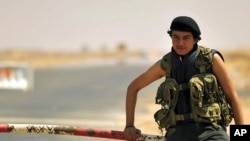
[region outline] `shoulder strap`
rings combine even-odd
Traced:
[[[171,76],[171,52],[170,52],[165,55],[163,57],[161,61],[161,67],[164,71],[165,69],[166,74],[166,78],[172,77]]]
[[[212,49],[201,46],[198,46],[196,59],[195,64],[198,69],[199,67],[200,73],[205,73],[207,69],[209,69],[212,65],[213,54],[212,53]]]

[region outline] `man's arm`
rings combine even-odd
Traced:
[[[230,74],[228,70],[227,69],[225,64],[221,58],[218,54],[216,54],[214,55],[213,64],[213,71],[216,76],[218,79],[219,83],[220,83],[222,88],[229,100],[233,112],[235,124],[244,124],[243,112],[239,97],[237,91]]]
[[[134,125],[135,109],[137,99],[137,95],[139,91],[140,90],[148,85],[153,82],[165,75],[165,71],[162,70],[160,66],[160,60],[159,60],[146,71],[133,80],[129,85],[127,89],[126,104],[126,126],[124,131],[125,133],[125,137],[131,138],[129,139],[132,140],[135,138],[136,135],[135,130],[136,132],[135,128],[130,128],[135,126]],[[132,137],[133,139],[131,139]],[[129,128],[126,128],[127,127]]]

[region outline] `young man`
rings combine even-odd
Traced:
[[[163,109],[155,115],[156,120],[160,121],[159,126],[166,129],[166,139],[169,141],[202,141],[206,140],[213,141],[228,141],[229,139],[225,127],[231,122],[230,118],[234,118],[235,124],[244,124],[243,117],[243,113],[238,95],[229,72],[226,67],[222,56],[217,50],[206,51],[210,53],[211,62],[206,64],[210,64],[210,67],[206,67],[202,69],[197,66],[197,60],[204,63],[204,60],[209,60],[209,57],[200,61],[197,56],[198,52],[204,48],[197,45],[201,34],[198,24],[192,18],[185,16],[179,16],[174,19],[171,24],[170,29],[168,32],[172,40],[172,49],[170,53],[170,59],[166,61],[166,57],[158,61],[131,82],[127,89],[126,106],[126,126],[124,130],[125,138],[129,141],[134,141],[141,135],[140,130],[135,127],[134,119],[135,109],[138,91],[162,77],[168,76],[168,81],[161,95],[169,98],[169,100],[162,98],[162,101],[157,103],[163,105]],[[163,119],[158,119],[157,114],[166,115]],[[223,107],[228,110],[227,115],[223,116],[224,112]],[[164,65],[164,61],[168,63],[172,65]],[[185,88],[179,86],[186,83]],[[207,79],[211,80],[211,87]],[[230,110],[233,116],[234,117],[230,117]],[[223,91],[218,91],[220,87]],[[176,94],[172,92],[176,90]],[[228,104],[224,103],[228,100]],[[223,102],[223,99],[228,99]],[[205,50],[209,50],[207,47]],[[212,89],[207,91],[206,89]],[[204,57],[204,55],[199,56]],[[170,106],[166,104],[167,102]]]

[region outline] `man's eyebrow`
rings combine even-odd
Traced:
[[[183,36],[181,37],[191,37],[193,35],[188,34]],[[174,34],[171,36],[180,37],[182,36],[175,34]]]
[[[176,34],[172,34],[172,36],[178,37],[180,36]]]
[[[190,35],[185,35],[182,37],[192,37],[192,35],[188,34]]]

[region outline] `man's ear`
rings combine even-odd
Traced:
[[[199,40],[197,39],[194,40],[194,46],[197,42],[198,43]]]

